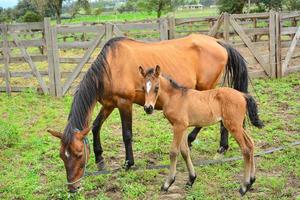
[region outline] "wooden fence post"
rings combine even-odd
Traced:
[[[3,43],[3,47],[4,65],[5,77],[6,91],[8,95],[11,95],[10,76],[9,67],[9,51],[10,51],[8,43],[8,37],[7,39],[8,33],[8,29],[6,24],[4,24],[2,25]]]
[[[269,55],[270,69],[270,73],[271,77],[276,77],[276,27],[275,20],[276,22],[275,15],[275,14],[272,10],[269,14],[269,48],[270,52]]]
[[[275,52],[276,58],[276,73],[278,78],[283,76],[282,68],[281,57],[281,21],[281,14],[280,12],[276,12],[275,17],[276,30],[275,37],[276,35],[275,41],[276,47],[276,54]]]
[[[166,19],[159,19],[159,23],[160,39],[163,40],[168,40],[168,24]]]
[[[105,23],[105,40],[107,41],[113,37],[113,24],[109,23]]]
[[[229,24],[230,26],[229,14],[225,12],[223,15],[224,17],[223,36],[225,41],[228,41],[229,39]]]
[[[50,18],[44,18],[44,35],[46,44],[47,52],[48,67],[49,81],[50,95],[55,96],[56,96],[55,77],[54,65],[53,58],[53,45],[52,47],[53,41],[52,43],[51,29]]]
[[[61,97],[62,95],[61,76],[59,60],[59,52],[57,38],[57,29],[56,25],[52,26],[51,27],[51,38],[53,50],[53,61],[54,75],[55,81],[56,95],[57,97]]]
[[[168,17],[168,29],[169,27],[168,32],[168,39],[174,39],[175,37],[175,30],[176,28],[175,19],[174,17],[170,17],[169,19]]]

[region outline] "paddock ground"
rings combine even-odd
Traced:
[[[64,167],[58,153],[60,142],[46,132],[47,127],[63,131],[65,125],[72,100],[72,96],[66,96],[60,99],[47,96],[38,95],[34,90],[21,93],[14,93],[10,98],[4,93],[0,93],[0,170],[0,199],[67,199],[69,195],[64,184],[66,180]],[[146,115],[141,107],[134,106],[133,146],[136,164],[139,170],[126,172],[121,170],[112,174],[95,176],[84,178],[83,187],[78,194],[73,196],[76,199],[239,199],[238,189],[242,173],[243,163],[240,161],[196,168],[198,177],[192,189],[185,189],[184,185],[187,179],[187,175],[183,160],[180,157],[178,162],[179,168],[175,184],[170,189],[168,193],[160,193],[160,187],[167,174],[168,169],[150,170],[145,169],[147,165],[169,164],[168,154],[169,146],[172,138],[171,127],[161,113],[157,111],[151,116]],[[284,145],[294,141],[300,141],[300,74],[299,72],[280,79],[253,79],[254,88],[250,86],[251,92],[259,103],[260,115],[266,126],[261,130],[247,125],[248,129],[256,144],[256,153],[267,149]],[[300,199],[300,147],[298,146],[255,159],[257,163],[257,180],[251,191],[247,193],[244,199]],[[124,163],[124,149],[121,134],[120,118],[116,109],[103,126],[101,137],[107,169],[119,168]],[[193,161],[211,159],[215,156],[219,141],[219,124],[203,129],[193,145],[192,156]],[[230,138],[230,150],[224,157],[240,156],[240,152],[238,146],[232,138]],[[96,171],[93,155],[88,164],[88,171]],[[99,104],[94,111],[94,117],[100,109]],[[93,134],[88,134],[91,142]]]

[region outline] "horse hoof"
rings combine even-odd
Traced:
[[[105,169],[105,164],[104,160],[102,160],[97,163],[96,164],[98,168],[99,171],[101,171]]]
[[[123,167],[126,171],[130,169],[134,164],[134,162],[130,162],[127,160],[126,160],[123,166]]]
[[[187,187],[192,187],[192,185],[193,185],[195,180],[197,176],[196,175],[194,176],[189,176],[189,179],[187,183],[186,184]]]
[[[242,186],[239,190],[240,195],[243,196],[246,194],[247,190],[248,189],[243,189]]]
[[[163,184],[161,187],[161,191],[163,192],[167,192],[169,187],[165,187]]]
[[[255,177],[251,177],[250,180],[250,185],[253,185],[251,184],[255,183],[256,179]]]
[[[225,154],[229,148],[228,144],[227,146],[220,146],[220,148],[216,151],[220,154]]]

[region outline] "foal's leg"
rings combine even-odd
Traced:
[[[95,157],[95,161],[97,165],[99,170],[100,170],[104,169],[105,165],[104,160],[102,156],[103,150],[101,145],[100,134],[100,130],[102,126],[102,125],[109,115],[110,115],[114,108],[112,107],[107,107],[103,106],[100,111],[100,112],[96,118],[93,123],[93,130],[92,128],[93,135],[93,144]]]
[[[249,148],[253,150],[250,153],[250,161],[251,165],[250,174],[250,182],[251,186],[255,181],[256,179],[255,177],[256,173],[255,166],[254,151],[254,143],[253,141],[249,136],[245,130],[244,131],[244,135],[246,139],[247,143],[248,146],[252,146]]]
[[[186,127],[184,126],[173,125],[173,140],[171,145],[170,154],[169,152],[170,160],[170,171],[168,176],[164,184],[162,185],[161,190],[163,191],[167,191],[170,186],[174,183],[175,179],[176,172],[177,156],[179,152],[180,147],[182,140],[184,132],[186,129]]]
[[[192,143],[196,138],[202,127],[195,127],[192,131],[188,136],[188,145],[191,149],[192,146]]]
[[[132,103],[129,103],[123,102],[121,107],[119,107],[120,116],[121,116],[122,127],[122,131],[123,141],[125,145],[126,156],[124,166],[125,169],[127,170],[132,166],[134,165],[134,160],[132,148]]]
[[[217,151],[218,153],[223,154],[227,151],[229,147],[228,142],[228,130],[224,127],[223,122],[221,122],[220,131],[221,136],[220,141],[220,146],[218,150]]]
[[[245,132],[243,128],[242,127],[238,129],[232,129],[231,133],[232,133],[233,136],[238,143],[242,151],[243,156],[245,164],[244,169],[245,167],[244,176],[244,181],[239,191],[242,196],[250,189],[252,184],[251,181],[250,176],[251,178],[251,171],[253,164],[252,165],[253,158],[251,158],[253,155],[254,148],[253,143],[249,142],[250,140],[248,139],[249,137]]]
[[[182,140],[180,148],[181,154],[182,156],[185,161],[189,174],[189,179],[186,185],[191,187],[193,184],[196,178],[196,174],[194,168],[190,155],[190,150],[187,141],[187,135],[185,134],[184,138]]]

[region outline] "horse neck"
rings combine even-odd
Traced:
[[[167,105],[172,97],[177,94],[181,92],[180,90],[173,87],[169,81],[165,78],[161,76],[160,77],[160,92],[159,96],[160,100],[161,101],[163,106]]]

